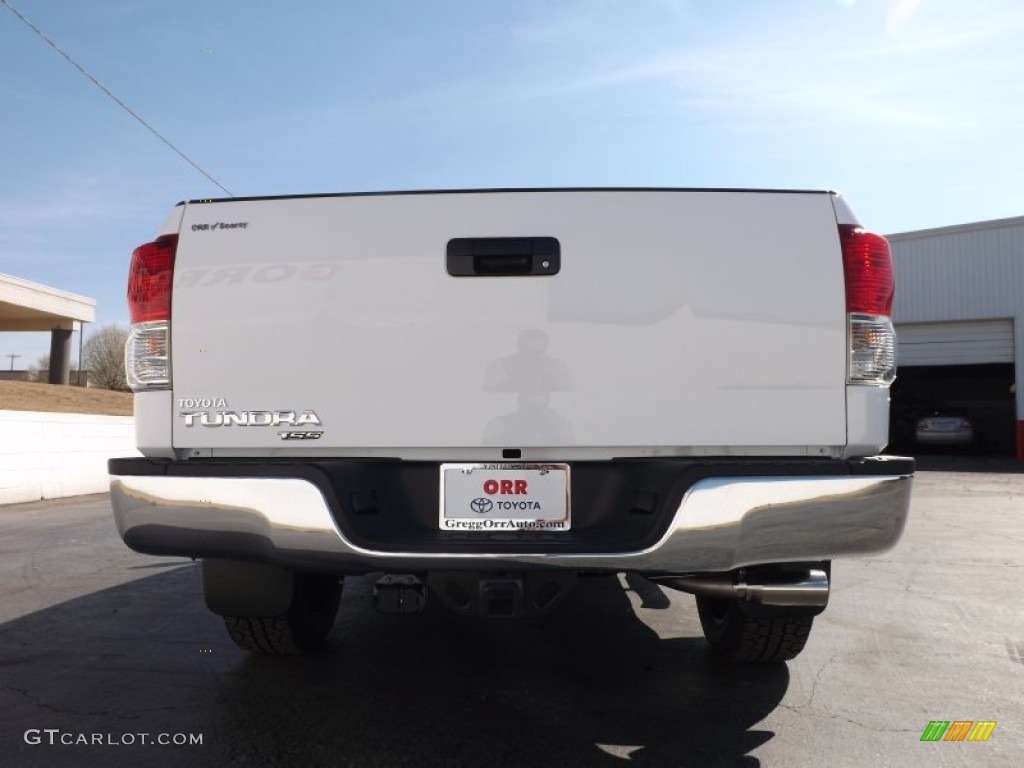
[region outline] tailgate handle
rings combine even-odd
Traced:
[[[479,276],[485,277],[508,276],[542,276],[558,274],[560,267],[560,245],[558,239],[551,237],[517,237],[513,238],[457,238],[449,240],[447,246],[446,262],[448,274],[458,277]]]

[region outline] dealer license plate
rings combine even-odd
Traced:
[[[441,465],[440,526],[441,530],[482,532],[497,531],[566,531],[570,530],[569,468],[568,464],[509,463],[454,463]]]

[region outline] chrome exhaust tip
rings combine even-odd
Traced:
[[[830,591],[829,577],[825,571],[811,568],[803,578],[790,582],[763,584],[748,584],[741,576],[737,577],[727,574],[719,576],[691,576],[655,577],[650,580],[668,587],[697,595],[726,599],[737,599],[768,606],[824,608],[827,604]]]

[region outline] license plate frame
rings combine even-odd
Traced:
[[[562,533],[571,530],[570,466],[564,463],[540,462],[460,462],[440,464],[439,527],[441,531],[484,533]]]

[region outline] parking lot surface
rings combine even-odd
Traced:
[[[460,619],[433,605],[416,616],[380,616],[372,608],[372,579],[347,580],[341,613],[326,653],[302,659],[250,656],[231,645],[218,618],[203,607],[198,566],[188,560],[139,556],[120,544],[104,495],[0,508],[0,765],[9,766],[618,766],[1020,766],[1024,754],[1024,476],[978,461],[966,471],[922,471],[918,476],[908,528],[898,548],[877,557],[835,562],[833,595],[803,654],[786,665],[728,668],[714,663],[702,639],[692,598],[625,575],[587,579],[559,613],[540,622]],[[986,742],[921,742],[923,730],[935,721],[996,721]],[[142,741],[195,739],[202,744],[166,745]]]

